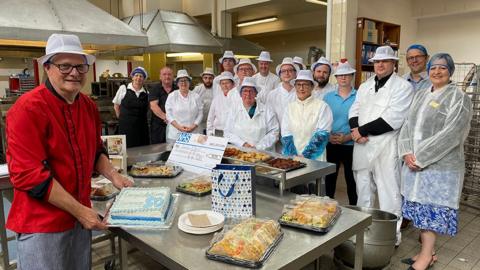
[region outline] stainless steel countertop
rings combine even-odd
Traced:
[[[200,198],[180,193],[178,210],[172,227],[168,230],[140,230],[116,228],[110,229],[132,245],[143,251],[154,259],[170,269],[246,269],[244,268],[207,259],[205,253],[214,234],[202,235],[191,235],[179,230],[177,226],[178,218],[181,214],[191,210],[206,209],[211,209],[211,196],[200,197]],[[306,231],[283,227],[284,237],[277,248],[271,255],[262,269],[298,269],[312,262],[322,254],[326,253],[358,232],[363,230],[371,224],[371,216],[364,213],[342,208],[342,213],[330,232],[324,235],[317,234]],[[276,194],[276,189],[259,186],[257,190],[256,204],[257,208],[257,217],[277,219],[281,214],[284,205],[296,196],[286,192],[282,198]],[[167,186],[174,190],[179,183],[196,175],[185,171],[174,179],[136,179],[135,186]],[[105,212],[105,202],[95,202],[94,207],[100,212]]]
[[[287,172],[285,182],[283,188],[284,190],[295,186],[317,180],[327,175],[335,172],[335,164],[298,157],[296,159],[307,164],[306,167]],[[153,145],[149,145],[131,148],[127,149],[128,157],[127,165],[131,165],[136,162],[153,160],[152,161],[160,159],[162,153],[172,149],[172,144],[157,144]],[[269,176],[268,179],[274,179],[281,182],[282,174],[276,174],[278,175]],[[267,153],[275,157],[283,157],[279,154],[270,152],[260,151]],[[247,151],[249,150],[239,147],[235,147]],[[258,178],[267,178],[263,176],[258,176]]]

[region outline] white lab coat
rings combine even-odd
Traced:
[[[198,126],[200,125],[201,121],[203,117],[203,103],[200,98],[200,96],[196,93],[189,91],[187,97],[183,97],[180,93],[180,90],[176,90],[169,94],[165,105],[167,122],[169,123],[167,129],[167,139],[172,140],[176,140],[180,133],[170,122],[176,121],[179,125],[183,125],[190,126],[194,124]],[[192,133],[201,133],[200,127],[197,127]]]
[[[292,135],[293,137],[294,144],[298,154],[302,153],[312,137],[315,131],[319,130],[331,132],[333,117],[331,110],[327,103],[312,96],[311,96],[303,101],[296,98],[294,102],[289,103],[282,120],[281,130],[282,136],[288,136]],[[326,161],[326,151],[324,151],[322,155],[317,160],[322,161]]]
[[[280,84],[279,86],[268,94],[267,99],[266,105],[272,109],[276,116],[279,124],[283,123],[282,119],[285,113],[288,103],[295,101],[296,97],[296,91],[293,87],[289,92]],[[285,136],[282,133],[281,136]]]
[[[429,89],[424,89],[416,94],[410,108],[408,116],[400,132],[398,143],[398,151],[400,158],[408,154],[414,154],[416,158],[416,164],[423,170],[419,171],[411,171],[406,164],[403,165],[402,174],[401,192],[406,200],[426,204],[438,205],[458,209],[463,183],[465,169],[464,150],[464,142],[468,134],[472,115],[472,103],[469,97],[452,83],[432,93]]]
[[[207,123],[207,135],[214,135],[216,130],[219,130],[223,132],[225,128],[225,124],[231,107],[229,98],[222,93],[221,95],[217,95],[213,100],[208,114]]]
[[[232,88],[228,93],[227,95],[229,102],[231,106],[243,106],[243,102],[239,91],[239,86]]]
[[[397,244],[400,240],[401,211],[400,178],[400,162],[397,152],[397,141],[398,133],[407,115],[408,109],[413,97],[413,91],[410,83],[396,74],[393,73],[384,86],[375,93],[375,76],[362,83],[358,89],[356,99],[349,112],[349,118],[358,117],[359,126],[364,125],[380,117],[388,123],[394,130],[377,136],[372,135],[368,136],[369,141],[364,144],[354,143],[353,166],[354,174],[357,186],[358,199],[357,206],[373,207],[375,202],[375,185],[378,192],[380,209],[393,213],[400,217],[397,226]]]
[[[200,125],[199,124],[200,131],[202,131],[206,128],[206,124],[207,118],[213,99],[214,94],[213,93],[213,84],[212,87],[207,89],[203,83],[198,85],[193,89],[193,92],[197,93],[200,97],[203,103],[203,118]]]
[[[312,95],[316,98],[323,100],[323,97],[328,93],[336,90],[336,86],[334,84],[328,83],[323,88],[315,87],[312,93]]]
[[[257,101],[259,101],[265,104],[268,94],[273,90],[279,86],[280,80],[278,76],[270,72],[269,72],[267,76],[263,76],[258,72],[252,77],[256,79],[255,80],[258,87],[259,86],[261,90],[258,94],[257,97]]]
[[[244,143],[248,143],[255,146],[256,149],[263,150],[272,150],[275,143],[277,142],[279,134],[279,124],[272,111],[262,103],[257,103],[257,107],[255,111],[254,115],[251,119],[247,111],[243,105],[232,107],[229,113],[224,132],[224,137],[228,139],[230,143],[239,146],[243,146]]]

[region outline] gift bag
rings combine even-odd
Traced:
[[[255,215],[255,196],[254,181],[252,181],[252,177],[254,174],[254,167],[252,166],[241,165],[219,164],[212,171],[212,192],[211,196],[212,200],[212,210],[222,214],[228,218],[237,218],[250,217]]]

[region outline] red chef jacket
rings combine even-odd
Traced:
[[[94,102],[84,94],[79,93],[73,104],[68,104],[54,89],[48,81],[19,98],[7,113],[6,122],[7,146],[7,159],[10,175],[10,179],[14,188],[14,198],[8,218],[7,228],[18,233],[32,233],[61,232],[74,228],[75,219],[72,215],[48,203],[48,199],[52,185],[52,177],[56,179],[64,189],[83,205],[90,207],[91,176],[97,159],[104,150],[100,136],[101,128],[98,110]],[[38,190],[39,186],[43,191],[44,197],[32,196],[32,190]]]

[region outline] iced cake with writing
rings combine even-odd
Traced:
[[[154,188],[123,188],[111,208],[110,213],[109,223],[113,225],[149,225],[162,224],[166,221],[171,203],[172,197],[169,187],[156,187]]]

